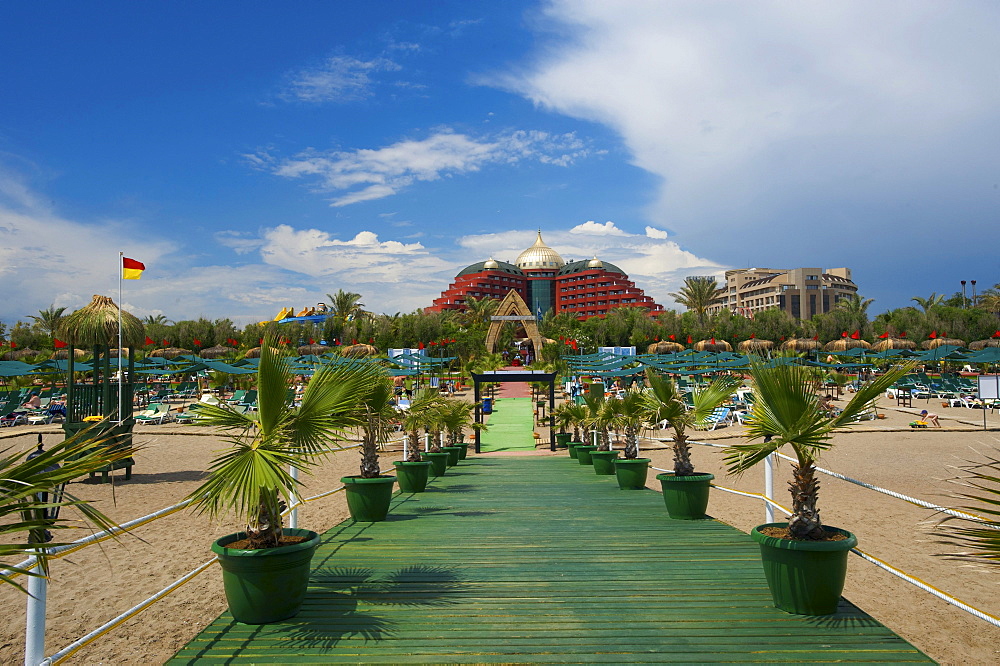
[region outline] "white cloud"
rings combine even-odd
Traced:
[[[905,224],[907,233],[893,235],[893,257],[870,257],[903,269],[916,258],[935,262],[943,251],[961,255],[964,238],[991,233],[995,220],[995,174],[1000,167],[994,146],[1000,109],[1000,86],[996,86],[995,63],[1000,61],[1000,43],[993,28],[1000,20],[1000,4],[984,2],[950,4],[927,0],[800,2],[777,0],[735,3],[635,0],[625,4],[594,0],[551,0],[544,6],[538,32],[543,35],[536,60],[492,81],[494,85],[520,93],[544,109],[606,125],[621,136],[636,165],[661,178],[662,188],[647,212],[653,227],[668,229],[689,246],[736,263],[785,261],[793,265],[841,265],[852,258],[838,243],[809,242],[789,253],[789,245],[806,226],[835,230],[840,237],[854,237],[895,224]],[[942,216],[963,222],[963,234],[946,234],[939,244],[927,245],[926,236],[938,237]]]
[[[645,232],[647,237],[655,239],[667,239],[669,234],[665,231],[649,226],[645,226]]]
[[[616,227],[612,221],[608,221],[603,224],[599,224],[594,221],[588,221],[570,229],[570,233],[578,234],[612,236],[610,235],[623,236],[627,233]]]
[[[288,84],[278,96],[287,101],[293,100],[311,103],[356,101],[370,96],[372,83],[371,75],[376,73],[397,71],[402,68],[393,61],[382,58],[363,60],[347,56],[335,56],[327,59],[318,66],[297,71],[288,75]],[[416,48],[416,45],[405,45],[409,48]]]
[[[536,131],[516,131],[505,135],[479,139],[445,129],[421,140],[407,139],[379,149],[359,149],[352,151],[326,151],[308,150],[280,162],[264,151],[246,157],[254,167],[268,169],[280,176],[295,179],[308,179],[316,184],[317,190],[339,194],[330,203],[336,207],[390,196],[419,181],[434,181],[446,176],[464,174],[477,171],[489,164],[515,164],[523,160],[533,160],[558,166],[566,166],[589,155],[588,147],[574,133],[558,134]]]

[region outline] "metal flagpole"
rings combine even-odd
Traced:
[[[122,301],[123,263],[124,257],[123,252],[119,251],[119,272],[118,325],[118,349],[117,353],[118,359],[118,420],[119,426],[123,421],[123,383],[122,360]]]

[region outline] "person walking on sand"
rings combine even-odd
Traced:
[[[922,410],[920,414],[921,420],[922,420],[935,427],[941,427],[938,415],[933,413],[930,413],[926,410]]]

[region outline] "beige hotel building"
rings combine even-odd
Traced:
[[[712,313],[727,310],[750,317],[757,312],[769,309],[781,309],[799,319],[810,319],[813,315],[827,313],[842,299],[857,293],[858,288],[851,278],[851,270],[847,268],[834,268],[825,270],[818,268],[775,269],[760,268],[726,270],[724,286],[708,310]]]

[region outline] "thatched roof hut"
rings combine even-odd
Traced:
[[[310,344],[297,347],[297,351],[299,355],[321,355],[330,351],[331,347],[319,344]]]
[[[965,347],[965,341],[955,338],[938,337],[934,339],[921,342],[922,349],[929,350],[945,345],[961,347]]]
[[[826,343],[823,347],[823,351],[845,351],[857,348],[871,349],[872,345],[864,340],[847,337],[843,337],[843,338]]]
[[[775,344],[773,341],[753,338],[740,342],[737,347],[738,351],[745,354],[748,353],[758,353],[770,350],[774,348]]]
[[[793,338],[783,342],[780,346],[780,350],[789,350],[798,352],[809,351],[820,349],[822,345],[819,341],[807,338]]]
[[[876,341],[872,348],[873,351],[878,352],[892,349],[899,350],[904,349],[911,350],[916,349],[917,345],[914,341],[908,339],[902,338],[889,337]]]
[[[969,344],[968,348],[975,351],[980,351],[985,348],[990,347],[1000,347],[1000,338],[992,338],[988,339],[976,341]]]
[[[76,347],[87,347],[95,345],[117,346],[119,341],[119,306],[106,296],[94,295],[91,303],[65,317],[61,321],[56,335]],[[145,339],[145,328],[141,321],[130,313],[121,310],[121,342],[130,346],[142,345]]]
[[[685,346],[679,343],[671,341],[659,341],[649,345],[647,349],[647,353],[652,354],[663,354],[679,352],[685,350]]]
[[[237,351],[235,348],[219,345],[215,345],[215,346],[204,349],[199,353],[200,358],[213,359],[224,357],[233,354]]]
[[[727,341],[719,339],[713,340],[702,340],[695,343],[692,348],[698,351],[708,351],[713,352],[732,351],[732,346]]]
[[[366,344],[356,344],[342,347],[341,351],[341,355],[347,357],[359,357],[374,356],[378,354],[377,348],[372,345]]]
[[[149,357],[159,357],[169,359],[175,358],[182,355],[193,354],[191,350],[180,348],[169,347],[169,348],[156,349],[149,353]]]

